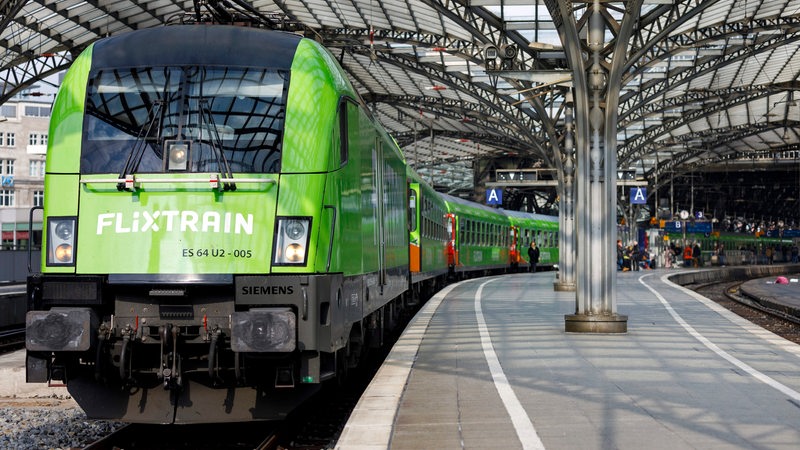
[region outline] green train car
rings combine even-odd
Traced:
[[[449,269],[451,274],[458,278],[477,273],[514,272],[524,265],[527,258],[526,248],[531,239],[535,239],[540,247],[540,265],[544,268],[554,268],[558,261],[557,241],[558,222],[557,217],[503,210],[489,207],[444,194],[440,194],[445,200],[448,209],[447,226],[452,235],[447,248]]]
[[[713,257],[716,256],[719,246],[723,247],[726,255],[725,264],[731,265],[750,264],[764,264],[769,263],[766,254],[767,248],[772,248],[773,253],[772,262],[791,262],[791,249],[796,238],[771,236],[762,235],[758,236],[752,233],[686,233],[669,232],[665,234],[667,245],[675,247],[679,252],[687,243],[691,246],[695,243],[699,244],[705,262],[711,262]],[[675,257],[680,260],[683,256],[679,253]]]
[[[455,231],[455,238],[449,251],[451,256],[450,265],[451,271],[460,277],[462,273],[481,270],[488,272],[507,269],[510,265],[511,225],[507,216],[488,206],[473,203],[450,195],[442,194],[447,205],[449,225],[450,229]]]
[[[89,418],[144,423],[233,422],[282,419],[329,380],[341,382],[367,349],[383,345],[383,335],[404,313],[450,279],[512,269],[512,231],[518,227],[527,233],[540,225],[528,214],[512,220],[505,212],[439,194],[409,169],[397,144],[376,121],[332,55],[317,42],[290,33],[227,26],[178,25],[136,31],[96,41],[78,56],[64,79],[53,106],[48,146],[41,274],[29,276],[26,324],[26,380],[64,385]]]
[[[431,293],[438,291],[445,281],[449,271],[447,250],[448,246],[448,230],[445,218],[447,211],[447,206],[443,197],[437,192],[417,174],[409,168],[408,173],[409,205],[409,267],[412,280],[412,286],[420,292]]]
[[[559,259],[559,251],[558,247],[559,235],[558,221],[556,217],[539,214],[532,214],[513,211],[507,211],[506,213],[509,217],[513,228],[517,231],[518,241],[517,247],[520,253],[521,259],[527,261],[527,248],[531,242],[535,242],[539,248],[540,252],[540,256],[538,267],[544,269],[557,267]]]

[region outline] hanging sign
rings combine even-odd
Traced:
[[[646,188],[642,187],[635,187],[630,189],[630,204],[647,204],[647,195]]]

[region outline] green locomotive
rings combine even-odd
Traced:
[[[27,318],[27,380],[63,382],[90,417],[161,423],[268,419],[283,416],[294,401],[304,398],[345,366],[355,364],[359,352],[382,325],[384,305],[399,299],[408,287],[408,233],[406,225],[406,165],[394,142],[376,123],[332,55],[315,41],[284,33],[225,26],[173,26],[139,31],[98,41],[76,58],[54,103],[47,163],[44,244],[42,274],[30,280],[31,309]]]

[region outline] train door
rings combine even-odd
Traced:
[[[421,270],[422,252],[421,237],[421,230],[419,224],[419,220],[420,210],[419,206],[420,202],[420,190],[419,183],[408,183],[407,195],[408,201],[407,218],[409,237],[409,265],[411,273],[419,273]]]
[[[509,230],[510,243],[509,254],[510,264],[513,269],[515,269],[518,267],[520,260],[520,250],[518,242],[518,238],[519,228],[516,226],[511,226]]]
[[[456,216],[453,214],[445,214],[446,221],[447,237],[447,254],[448,264],[453,270],[458,264],[458,252],[456,248],[456,240],[457,236],[456,223]]]
[[[373,160],[375,187],[376,202],[375,221],[375,234],[378,251],[378,282],[382,296],[384,288],[386,284],[385,249],[385,200],[384,163],[383,146],[379,137],[375,137],[375,141],[373,155]]]

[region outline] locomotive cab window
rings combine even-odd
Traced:
[[[262,173],[279,173],[288,80],[288,74],[278,71],[259,69],[234,69],[187,66],[183,67],[156,67],[98,70],[91,73],[88,86],[81,161],[81,173],[119,173],[179,171],[213,173],[237,172]]]
[[[340,100],[338,107],[338,123],[339,127],[338,144],[338,150],[339,166],[344,166],[348,161],[350,132],[350,121],[358,125],[358,105],[351,99],[344,97]]]

